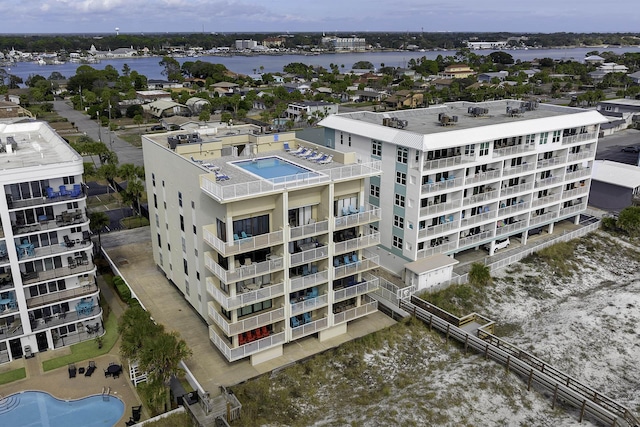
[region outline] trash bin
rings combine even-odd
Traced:
[[[30,347],[29,345],[24,347],[24,357],[27,359],[32,357],[33,356],[32,354],[31,345]]]

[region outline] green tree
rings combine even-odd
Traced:
[[[95,212],[91,212],[89,216],[90,220],[90,230],[93,232],[98,234],[98,248],[97,253],[101,248],[101,233],[104,228],[110,224],[110,220],[106,213],[100,211]]]
[[[624,209],[619,213],[617,222],[617,226],[621,229],[628,233],[632,237],[636,237],[640,236],[640,206],[631,206]]]
[[[108,198],[110,185],[113,181],[113,180],[117,175],[117,168],[115,164],[111,163],[106,163],[100,167],[97,171],[99,176],[103,178],[107,181],[107,196]]]
[[[144,120],[142,115],[140,114],[136,114],[133,118],[134,123],[140,127]]]
[[[173,81],[183,81],[182,73],[181,71],[181,67],[178,61],[174,58],[168,56],[164,56],[162,60],[158,63],[165,68],[161,73],[162,75],[166,76],[168,80]]]
[[[479,287],[483,287],[491,283],[492,280],[489,267],[481,263],[475,262],[471,266],[469,273],[468,272],[469,277],[468,281],[471,285]]]

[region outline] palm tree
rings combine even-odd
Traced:
[[[99,238],[98,247],[98,253],[101,248],[101,230],[110,224],[110,220],[108,216],[102,210],[97,212],[90,212],[90,230],[93,232],[98,234],[98,240]]]
[[[471,265],[471,268],[468,274],[469,278],[468,280],[470,284],[475,286],[482,287],[490,284],[492,280],[489,267],[479,262],[476,262]]]

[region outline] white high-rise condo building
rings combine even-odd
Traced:
[[[368,295],[379,287],[379,280],[372,272],[379,264],[378,256],[370,250],[380,243],[380,233],[369,227],[380,220],[380,209],[366,202],[365,179],[380,175],[380,160],[359,161],[353,152],[333,150],[295,139],[294,133],[262,133],[259,127],[248,125],[220,129],[199,129],[193,134],[173,133],[143,136],[143,146],[154,259],[156,264],[209,325],[210,340],[229,362],[249,357],[254,365],[281,355],[286,343],[312,335],[322,341],[346,333],[348,322],[377,311],[377,302]]]
[[[22,123],[0,123],[0,178],[3,195],[0,200],[0,362],[5,362],[21,357],[87,340],[103,333],[102,316],[92,254],[93,247],[89,233],[89,221],[86,211],[86,195],[82,180],[83,158],[76,152],[44,122]]]
[[[491,255],[504,244],[505,239],[517,236],[522,244],[526,244],[529,230],[537,231],[543,226],[551,234],[555,223],[568,219],[576,221],[586,208],[600,124],[607,122],[600,113],[581,109],[510,100],[479,103],[459,102],[421,109],[386,112],[356,112],[329,116],[320,122],[324,129],[324,145],[339,150],[354,151],[363,162],[381,161],[383,174],[367,178],[367,204],[381,207],[381,221],[371,227],[381,234],[381,265],[399,273],[406,263],[433,256],[452,255],[489,244]]]

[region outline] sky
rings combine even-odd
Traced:
[[[640,8],[637,0],[618,0],[614,2],[599,0],[392,0],[190,0],[0,0],[2,16],[1,34],[90,33],[115,33],[117,27],[121,33],[194,32],[267,32],[274,33],[297,32],[324,32],[328,34],[339,32],[443,32],[542,32],[640,32]]]

